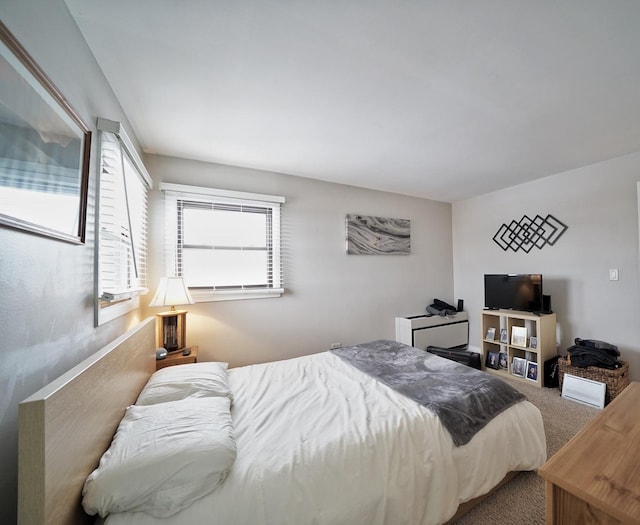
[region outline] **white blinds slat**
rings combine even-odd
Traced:
[[[144,289],[146,285],[147,201],[147,185],[123,149],[119,139],[112,132],[100,131],[101,150],[99,216],[99,256],[98,267],[100,297],[106,293],[114,296],[129,291]]]

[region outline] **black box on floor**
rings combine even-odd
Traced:
[[[466,349],[466,344],[461,347],[445,348],[433,346],[429,346],[426,348],[427,352],[471,367],[480,370],[481,368],[481,361],[480,354]]]
[[[558,356],[553,358],[548,360],[544,364],[544,376],[543,381],[544,387],[553,388],[559,388],[559,376],[560,372],[558,362]]]

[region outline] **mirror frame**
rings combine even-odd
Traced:
[[[47,76],[4,24],[0,20],[0,40],[3,45],[0,48],[0,56],[8,61],[9,66],[7,74],[17,75],[35,89],[34,100],[38,97],[37,103],[49,106],[59,117],[59,122],[67,126],[81,142],[77,176],[79,193],[77,197],[78,210],[77,231],[74,224],[73,231],[60,231],[45,224],[40,224],[6,214],[0,208],[0,224],[14,228],[76,244],[84,244],[85,240],[91,140],[91,131]],[[26,71],[19,71],[12,66],[11,62],[15,63],[20,62]],[[61,117],[66,113],[67,119]]]

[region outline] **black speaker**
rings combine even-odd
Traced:
[[[552,313],[551,306],[551,296],[549,295],[544,295],[543,293],[543,312],[546,313]]]
[[[458,312],[462,312],[463,311],[464,303],[462,299],[458,299],[457,304],[457,310]]]

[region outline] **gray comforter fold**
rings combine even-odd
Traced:
[[[493,418],[514,404],[525,399],[524,395],[500,379],[489,374],[439,357],[413,347],[390,340],[379,340],[372,342],[331,350],[338,356],[363,372],[377,379],[388,386],[435,412],[451,435],[456,446],[464,445]]]

